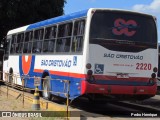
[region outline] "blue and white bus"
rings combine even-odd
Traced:
[[[55,79],[70,81],[70,99],[72,100],[80,96],[85,96],[91,99],[105,98],[107,96],[121,97],[125,96],[129,98],[145,99],[155,95],[157,87],[156,83],[158,63],[158,54],[157,35],[156,18],[150,15],[131,11],[110,9],[102,9],[90,8],[90,9],[42,21],[11,30],[7,33],[6,47],[3,66],[3,73],[4,71],[3,80],[18,85],[22,85],[21,77],[14,80],[10,77],[6,77],[5,73],[9,73],[11,75],[17,75],[22,76],[26,75],[32,78],[25,78],[25,87],[30,88],[34,88],[34,76],[41,78],[39,89],[43,90],[43,96],[49,99],[51,95],[55,95],[66,98],[66,95],[56,92],[66,92],[66,86],[60,81]],[[46,90],[52,91],[48,93]]]

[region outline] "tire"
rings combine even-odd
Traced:
[[[43,81],[43,85],[42,83],[43,87],[43,89],[42,94],[43,98],[50,100],[52,99],[52,97],[51,92],[47,92],[51,90],[50,87],[50,77],[48,76],[47,75]]]

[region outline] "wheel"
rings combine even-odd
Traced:
[[[50,90],[51,90],[50,87],[50,77],[48,76],[47,75],[43,81],[43,89],[42,96],[46,99],[51,100],[52,98],[52,96]]]

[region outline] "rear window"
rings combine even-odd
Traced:
[[[114,40],[129,41],[145,43],[153,44],[157,43],[157,38],[156,27],[155,22],[152,16],[139,14],[127,12],[111,11],[96,11],[93,15],[92,17],[90,31],[90,42],[93,43],[97,43],[97,40],[102,40],[100,39],[107,40]]]

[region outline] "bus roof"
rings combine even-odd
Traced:
[[[9,31],[7,35],[13,34],[19,32],[25,31],[26,30],[30,30],[44,26],[45,26],[61,22],[66,21],[73,19],[79,18],[87,16],[88,10],[89,9],[85,10],[73,13],[66,15],[61,16],[49,19],[35,23],[22,27],[14,29]]]

